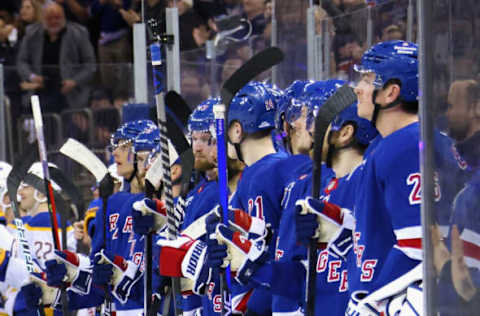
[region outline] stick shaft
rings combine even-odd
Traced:
[[[58,232],[58,223],[56,213],[56,208],[52,185],[51,184],[48,168],[48,164],[46,147],[43,130],[43,122],[38,95],[34,95],[31,97],[32,109],[37,137],[37,141],[39,149],[39,154],[43,172],[45,184],[45,190],[47,197],[47,202],[51,220],[52,228],[52,233],[55,249],[61,250],[61,246],[59,237]]]
[[[161,48],[160,43],[157,42],[150,45],[155,97],[157,112],[157,122],[160,133],[160,157],[156,159],[162,159],[163,171],[163,185],[165,196],[165,203],[167,211],[167,237],[171,240],[176,239],[178,232],[175,223],[175,215],[172,190],[172,186],[170,166],[170,158],[167,134],[168,135],[166,119],[166,114],[162,81],[163,75],[161,67],[162,63]],[[179,278],[172,278],[172,292],[175,314],[179,315],[180,311],[176,301],[176,297],[180,292],[180,282]],[[146,261],[146,267],[151,267],[152,262]]]

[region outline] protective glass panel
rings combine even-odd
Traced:
[[[435,202],[430,220],[435,226],[428,229],[433,233],[426,238],[431,238],[433,257],[428,259],[433,260],[433,271],[427,275],[433,278],[434,289],[429,294],[434,306],[429,306],[431,314],[450,315],[477,315],[480,302],[478,298],[480,259],[479,192],[479,143],[480,137],[478,119],[480,111],[480,86],[478,82],[479,26],[480,3],[473,1],[433,1],[433,28],[426,31],[427,36],[431,37],[434,47],[432,79],[433,100],[426,100],[428,112],[432,117],[434,124],[434,139],[424,139],[425,142],[433,142],[435,161],[427,161],[425,166],[435,166],[433,186]]]

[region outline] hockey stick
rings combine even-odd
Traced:
[[[104,163],[89,149],[84,145],[76,140],[71,138],[69,138],[62,146],[59,151],[64,155],[75,161],[87,169],[96,179],[99,184],[108,172],[108,170]]]
[[[70,137],[60,149],[61,153],[80,164],[93,174],[99,186],[100,197],[102,198],[103,220],[103,242],[104,240],[103,248],[106,249],[106,240],[107,220],[106,215],[108,203],[108,198],[113,192],[113,181],[106,167],[100,159],[84,145]],[[112,315],[112,307],[110,294],[107,287],[105,290],[105,306],[104,315]]]
[[[173,113],[181,122],[184,128],[188,122],[188,118],[192,112],[190,108],[184,99],[174,90],[171,90],[166,93],[165,98],[165,102],[168,107]]]
[[[160,132],[160,157],[156,158],[162,161],[163,176],[162,180],[165,196],[165,201],[167,212],[167,238],[173,240],[177,238],[177,228],[175,224],[175,215],[172,191],[172,186],[170,168],[170,155],[167,136],[168,134],[166,119],[166,115],[162,84],[161,79],[163,76],[161,69],[162,62],[161,57],[161,44],[157,35],[156,41],[150,45],[151,58],[154,86],[154,91],[157,110],[157,122]],[[176,297],[180,292],[180,282],[179,278],[172,278],[172,291],[175,313],[177,315],[181,314],[176,301]],[[152,245],[151,234],[150,238],[146,238],[145,245],[145,251],[151,251]],[[148,279],[148,273],[151,268],[152,262],[145,261],[145,267]],[[146,307],[146,315],[150,316],[150,303]],[[146,293],[152,290],[146,288]]]
[[[45,194],[47,197],[47,203],[50,216],[53,240],[55,249],[60,251],[62,250],[62,246],[60,242],[58,231],[58,223],[55,199],[49,173],[46,147],[43,130],[43,120],[40,106],[39,97],[36,95],[31,95],[31,104],[33,116],[37,139],[39,155],[42,167],[45,189]],[[62,288],[61,293],[62,309],[63,315],[68,315],[67,302],[67,294],[64,288]],[[63,245],[65,248],[66,244]]]
[[[50,215],[52,227],[52,233],[54,244],[55,249],[61,251],[61,247],[58,234],[58,221],[56,215],[56,207],[54,198],[53,193],[53,189],[51,183],[49,174],[48,165],[46,146],[44,138],[43,129],[43,122],[42,115],[40,107],[39,98],[36,94],[31,97],[31,103],[33,116],[37,139],[39,155],[42,166],[46,192],[48,208]]]
[[[327,129],[331,121],[341,112],[347,107],[354,103],[357,99],[353,89],[346,84],[337,90],[319,109],[315,119],[314,144],[314,150],[312,186],[312,197],[318,199],[320,195],[322,170],[322,147]],[[308,262],[306,290],[305,296],[307,309],[306,316],[314,316],[315,312],[316,271],[317,257],[317,247],[313,240],[308,248],[307,258]]]
[[[270,47],[260,52],[254,56],[232,74],[230,78],[223,84],[221,91],[221,98],[223,104],[213,106],[216,124],[217,148],[219,194],[220,205],[222,210],[222,222],[228,226],[228,180],[227,157],[227,141],[228,137],[224,134],[227,132],[228,112],[230,104],[234,96],[241,88],[260,74],[281,62],[284,56],[281,50],[275,47]],[[222,316],[226,312],[231,314],[231,296],[228,289],[231,288],[230,271],[228,266],[226,272],[221,274],[220,284],[222,299]]]

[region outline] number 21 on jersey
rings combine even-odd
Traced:
[[[248,212],[251,216],[254,208],[255,206],[255,213],[252,215],[257,217],[262,220],[264,219],[263,208],[263,201],[262,196],[258,196],[254,199],[249,199],[248,202]]]

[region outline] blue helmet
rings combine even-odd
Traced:
[[[292,99],[297,98],[301,95],[306,84],[313,82],[308,80],[304,81],[300,80],[295,80],[285,89],[283,95],[285,96],[277,104],[277,110],[275,114],[275,126],[278,130],[282,130],[284,117],[288,107],[290,106]]]
[[[133,145],[134,152],[147,151],[151,151],[159,144],[160,140],[160,131],[156,125],[146,127],[134,140]]]
[[[306,84],[301,95],[298,98],[292,99],[291,103],[286,112],[286,118],[287,122],[292,123],[298,119],[301,115],[303,106],[307,107],[307,129],[309,129],[314,120],[319,108],[324,104],[326,100],[334,94],[338,88],[345,84],[345,81],[341,80],[331,79],[330,80],[318,81],[313,81]]]
[[[357,111],[357,104],[355,103],[345,109],[339,114],[337,115],[331,123],[331,131],[337,131],[350,122],[354,122],[356,126],[355,127],[355,133],[354,137],[359,144],[365,145],[369,145],[372,140],[378,135],[377,129],[367,120],[358,116]]]
[[[238,92],[231,102],[228,115],[228,126],[234,121],[238,121],[242,126],[244,133],[251,134],[259,131],[271,129],[275,127],[274,120],[276,108],[275,99],[271,89],[267,87],[264,83],[254,81],[247,84]]]
[[[221,100],[218,98],[209,98],[197,106],[190,116],[188,122],[188,131],[191,136],[192,131],[210,132],[211,136],[214,137],[216,136],[215,127],[215,119],[213,109],[214,105],[220,104]]]
[[[123,124],[112,134],[110,142],[113,147],[119,146],[119,141],[121,140],[129,142],[133,142],[136,137],[142,132],[147,129],[157,126],[150,120],[138,120],[134,121],[130,121]]]
[[[390,79],[398,79],[401,83],[401,87],[400,96],[403,101],[408,102],[413,102],[417,100],[418,96],[418,46],[411,42],[397,40],[392,41],[382,42],[373,46],[362,55],[361,65],[355,65],[355,70],[361,73],[367,73],[372,72],[376,74],[374,85],[380,88],[384,86]]]

